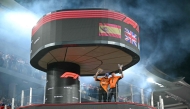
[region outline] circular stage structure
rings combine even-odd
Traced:
[[[128,68],[137,63],[140,59],[139,52],[140,52],[139,39],[139,27],[137,23],[127,16],[121,13],[105,9],[69,9],[67,10],[60,10],[46,14],[37,22],[36,26],[32,28],[31,49],[31,58],[30,62],[33,67],[42,71],[47,72],[46,97],[46,104],[51,103],[74,103],[79,102],[80,95],[76,91],[80,90],[78,76],[91,76],[95,74],[98,68],[102,68],[106,72],[118,71],[118,67],[117,64],[124,64],[123,70]]]

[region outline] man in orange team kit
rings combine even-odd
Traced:
[[[119,71],[121,72],[121,76],[117,76],[116,77],[115,72],[110,73],[112,74],[112,77],[109,78],[110,90],[109,88],[108,98],[108,102],[111,102],[112,96],[113,94],[114,96],[114,100],[116,103],[116,93],[117,95],[116,91],[118,87],[116,87],[117,84],[119,80],[123,78],[124,76],[123,77],[122,67],[123,65],[120,66],[119,64]]]
[[[98,78],[97,77],[99,73],[103,71],[104,70],[100,71],[98,70],[95,76],[94,75],[95,81],[100,81],[99,95],[99,99],[98,102],[101,102],[102,100],[102,96],[103,98],[103,102],[107,102],[107,94],[108,90],[107,89],[109,84],[109,80],[108,76],[109,78],[109,73],[106,73],[104,77]]]

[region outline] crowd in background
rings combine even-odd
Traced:
[[[3,104],[7,105],[11,104],[11,99],[10,99],[6,97],[2,96],[1,98],[0,96],[0,106],[4,105]]]
[[[2,106],[6,105],[11,107],[11,104],[12,102],[10,98],[4,96],[0,96],[0,106]],[[20,106],[20,101],[14,101],[14,107],[16,108]]]
[[[42,92],[42,89],[41,91],[37,90],[37,91],[33,91],[32,102],[32,104],[43,104],[43,93],[39,93],[40,92]],[[8,97],[8,93],[3,93],[5,94],[0,94],[0,109],[1,109],[1,106],[6,106],[4,105],[8,106],[12,106],[12,98]],[[14,105],[15,109],[21,105],[21,94],[19,93],[20,94],[16,94],[16,96],[14,98]],[[24,106],[29,105],[29,97],[30,99],[29,93],[26,92],[28,91],[26,91],[23,103]],[[0,90],[1,92],[1,88]],[[38,91],[38,94],[37,93]]]
[[[98,96],[99,86],[92,84],[88,84],[82,83],[81,86],[82,93],[84,93],[91,97],[96,98],[94,99],[98,99]]]
[[[93,98],[98,99],[99,95],[98,97],[99,90],[99,87],[101,86],[98,86],[92,83],[93,84],[88,84],[82,83],[81,86],[82,93],[84,93],[89,96]],[[127,96],[125,95],[121,96],[123,95],[118,95],[118,102],[131,102],[131,96]]]
[[[0,51],[0,67],[2,67],[6,68],[10,70],[12,70],[19,73],[27,75],[31,77],[39,79],[46,80],[46,75],[45,73],[38,70],[32,67],[29,63],[30,62],[28,62],[23,59],[16,56],[10,54],[6,54]]]

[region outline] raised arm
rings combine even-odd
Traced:
[[[124,76],[123,73],[122,68],[120,69],[121,73],[121,78],[125,77]]]
[[[95,81],[97,81],[97,77],[99,73],[99,72],[98,70],[94,76]]]
[[[119,71],[121,74],[121,78],[123,78],[124,77],[122,69],[123,65],[120,65],[119,67]]]
[[[98,77],[97,79],[98,74],[102,72],[104,70],[100,68],[99,68],[94,76],[95,81],[98,81]]]

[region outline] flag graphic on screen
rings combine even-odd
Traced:
[[[117,38],[121,38],[121,26],[115,24],[105,23],[99,23],[99,36],[108,36]]]
[[[140,51],[140,38],[138,36],[138,48]]]
[[[133,32],[126,28],[125,27],[124,33],[125,31],[125,39],[128,43],[129,42],[137,47],[137,35]]]

